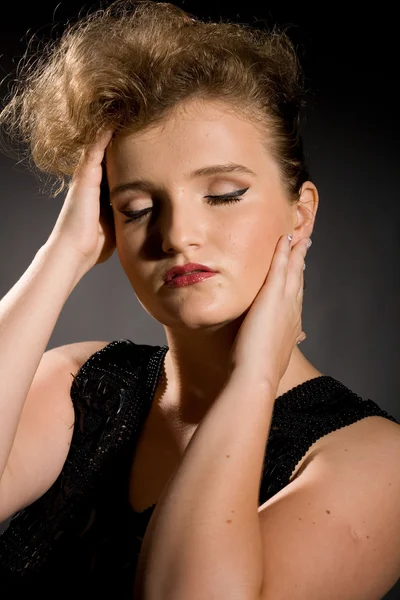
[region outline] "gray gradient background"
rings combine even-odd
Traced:
[[[320,371],[339,380],[362,397],[374,400],[400,422],[399,289],[399,251],[398,108],[395,92],[396,66],[394,15],[382,6],[380,14],[350,13],[347,7],[327,16],[322,8],[285,9],[272,2],[264,12],[251,2],[245,7],[229,3],[175,2],[189,12],[214,18],[223,17],[248,23],[257,18],[295,25],[290,36],[301,46],[310,99],[304,131],[305,146],[312,179],[319,189],[320,203],[313,235],[313,245],[307,256],[306,289],[304,297],[303,328],[308,337],[300,349]],[[164,329],[139,304],[118,260],[116,251],[108,262],[94,267],[80,282],[67,300],[48,344],[48,348],[84,340],[112,340],[127,338],[139,343],[165,344]],[[0,299],[13,286],[29,265],[40,246],[46,242],[60,211],[64,196],[53,199],[41,192],[39,182],[19,164],[3,155],[0,159]],[[56,1],[19,12],[19,7],[10,7],[11,19],[1,22],[0,76],[6,77],[24,51],[26,30],[50,32]],[[60,22],[91,6],[69,1],[67,7],[60,3],[55,13],[55,22]],[[386,600],[400,599],[399,583],[385,596]],[[5,95],[7,82],[2,83],[1,94]]]

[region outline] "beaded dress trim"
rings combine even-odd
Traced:
[[[128,599],[144,534],[156,504],[140,512],[133,511],[128,500],[129,473],[139,435],[150,409],[168,346],[139,345],[124,339],[112,342],[90,357],[73,379],[71,394],[76,416],[70,449],[61,473],[49,490],[39,499],[13,516],[9,526],[0,536],[0,593],[6,582],[26,582],[31,592],[40,581],[40,593],[56,578],[68,576],[63,588],[77,591],[74,581],[81,577],[88,587],[80,587],[82,594],[97,589],[104,593],[108,586],[115,597]],[[323,375],[300,384],[276,399],[263,465],[259,496],[259,506],[288,484],[297,464],[316,440],[333,431],[369,416],[381,416],[397,423],[396,419],[371,400],[364,400],[333,377]]]

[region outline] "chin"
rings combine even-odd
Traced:
[[[254,299],[254,295],[250,294],[245,295],[238,289],[231,289],[218,287],[210,290],[206,293],[196,294],[197,290],[186,290],[190,293],[182,293],[182,291],[154,294],[150,290],[140,294],[136,293],[137,299],[146,312],[157,321],[167,327],[174,329],[186,329],[195,331],[201,329],[217,330],[238,319],[244,318]]]
[[[186,302],[174,306],[151,308],[142,305],[148,314],[163,325],[172,329],[184,329],[192,331],[203,330],[217,331],[223,327],[242,317],[247,310],[232,306],[228,307],[226,303],[217,303],[205,305],[203,300],[202,304]]]

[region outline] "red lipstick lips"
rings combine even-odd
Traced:
[[[184,275],[193,274],[194,271],[198,276],[201,273],[207,273],[214,274],[217,272],[204,265],[196,263],[189,263],[182,266],[177,266],[172,268],[168,271],[164,277],[164,281],[167,285],[171,283],[175,278],[178,278]],[[194,278],[199,281],[203,278]]]

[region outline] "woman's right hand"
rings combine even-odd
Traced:
[[[95,265],[104,262],[112,255],[116,247],[115,231],[113,221],[100,206],[100,185],[102,181],[103,171],[102,163],[106,149],[112,137],[112,130],[104,131],[93,144],[84,150],[81,160],[73,175],[69,189],[59,216],[47,242],[50,245],[62,246],[70,252],[75,253],[79,262],[87,271]]]

